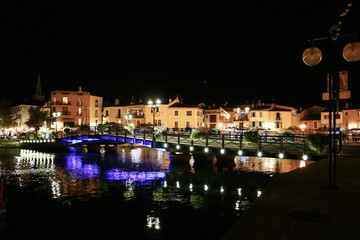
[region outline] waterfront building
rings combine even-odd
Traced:
[[[321,123],[321,112],[325,110],[325,108],[320,106],[315,105],[311,107],[310,107],[299,113],[299,127],[303,133],[308,133],[321,131],[324,129],[325,125]]]
[[[170,129],[176,129],[195,128],[203,126],[203,110],[199,107],[183,103],[177,97],[175,100],[169,99],[169,103],[165,104],[161,103],[155,111],[155,118],[151,108],[148,105],[141,102],[138,104],[108,106],[104,108],[103,114],[105,122],[116,122],[125,125],[128,123],[138,128],[145,127],[151,128],[154,122],[154,126],[165,126]],[[131,120],[127,120],[125,117],[126,114],[131,114]]]
[[[298,116],[297,109],[292,107],[274,104],[265,104],[260,102],[251,108],[248,115],[249,119],[250,128],[255,129],[269,131],[280,132],[290,128],[296,128],[298,125]]]
[[[13,119],[15,119],[16,125],[16,131],[19,132],[25,132],[30,131],[30,129],[25,123],[29,118],[29,109],[33,107],[34,108],[38,108],[38,105],[34,105],[20,104],[22,105],[18,105],[11,108],[12,114]]]
[[[340,109],[336,115],[336,128],[341,131],[347,133],[355,133],[359,132],[360,128],[360,107],[358,106],[354,106],[347,104],[346,103],[344,109]],[[321,124],[325,126],[326,129],[330,128],[329,127],[329,113],[327,109],[326,109],[321,112]]]
[[[79,127],[84,124],[88,125],[91,127],[95,127],[102,122],[102,112],[103,98],[99,96],[95,96],[90,94],[90,92],[84,91],[79,87],[78,91],[69,91],[57,90],[51,92],[50,102],[49,102],[51,114],[54,112],[60,112],[60,115],[57,119],[58,129],[62,129],[66,127],[70,128],[74,128]]]
[[[204,118],[203,109],[202,109],[197,106],[186,104],[182,102],[177,98],[176,99],[172,101],[170,99],[168,106],[167,105],[168,111],[167,127],[170,128],[176,129],[195,128],[199,128],[204,126],[203,121],[204,123]]]

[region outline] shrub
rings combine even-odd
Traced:
[[[190,139],[195,140],[199,140],[206,139],[207,135],[207,132],[205,130],[201,129],[197,129],[193,131],[190,136]]]
[[[244,144],[246,145],[250,144],[259,145],[260,137],[258,133],[258,131],[254,130],[249,130],[244,133]]]
[[[320,155],[324,154],[326,152],[328,144],[329,139],[327,135],[318,133],[314,133],[316,134],[310,134],[306,137],[306,141],[309,145],[309,148],[313,150],[319,154]]]
[[[164,136],[166,135],[167,129],[165,126],[157,126],[159,127],[155,127],[154,130],[154,135],[157,141],[158,140],[164,140]]]
[[[133,126],[128,124],[129,125],[124,126],[124,129],[129,133],[132,135],[134,135],[134,127]]]
[[[19,138],[23,140],[26,139],[26,133],[21,133],[19,136]]]
[[[283,132],[280,134],[280,135],[284,137],[284,140],[288,142],[294,142],[294,138],[295,134],[291,131],[287,130]]]
[[[29,141],[30,140],[34,140],[35,138],[35,134],[33,133],[29,133],[28,136]]]

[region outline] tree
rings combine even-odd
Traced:
[[[111,132],[115,132],[115,133],[117,136],[119,132],[122,131],[123,128],[121,124],[114,122],[110,122],[109,125],[109,131]]]
[[[314,150],[315,151],[320,155],[324,155],[327,150],[329,139],[327,135],[318,133],[314,133],[316,134],[311,134],[307,135],[306,140],[306,141],[309,145],[310,149]]]
[[[40,127],[44,125],[44,123],[48,117],[46,112],[41,111],[40,109],[35,107],[31,107],[28,112],[29,112],[29,119],[24,123],[31,128],[34,128],[35,132],[36,137],[38,132],[40,128]]]
[[[190,139],[195,140],[199,140],[206,139],[207,135],[208,135],[206,131],[203,129],[197,129],[191,133],[190,138]]]
[[[16,121],[15,120],[12,116],[11,107],[11,102],[5,99],[1,101],[0,102],[0,128],[8,128],[13,127],[16,125]]]
[[[258,131],[252,130],[248,130],[250,131],[246,131],[244,135],[244,141],[245,145],[252,144],[253,144],[257,146],[259,145],[260,137],[258,133]]]
[[[105,134],[103,133],[107,131],[108,131],[109,127],[109,125],[107,124],[98,124],[97,129],[97,130],[101,132],[101,135]]]
[[[90,130],[90,129],[89,125],[85,124],[82,124],[80,127],[81,134],[82,134],[83,136],[84,132],[89,132]]]

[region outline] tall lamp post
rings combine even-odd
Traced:
[[[125,119],[127,120],[127,124],[129,125],[131,121],[133,116],[131,115],[133,114],[127,113],[129,114],[125,114]]]
[[[58,137],[58,133],[57,129],[58,123],[58,119],[61,115],[61,113],[59,112],[53,112],[52,114],[55,119],[56,127],[56,140]]]
[[[152,147],[156,146],[155,145],[155,137],[154,133],[155,121],[155,114],[157,110],[158,112],[159,108],[159,107],[161,103],[162,102],[158,99],[157,101],[156,99],[155,106],[152,100],[150,100],[148,101],[148,105],[151,110],[151,111],[153,114],[153,132],[152,143]]]
[[[241,114],[241,133],[243,133],[244,116],[245,112],[247,114],[249,111],[249,107],[245,107],[244,111],[243,109],[242,111],[241,108],[237,108],[237,113],[240,114]]]
[[[340,36],[340,32],[342,24],[341,18],[345,16],[349,11],[350,7],[352,6],[351,1],[345,1],[337,23],[330,27],[329,32],[329,36],[325,38],[320,38],[309,40],[311,46],[305,50],[302,57],[304,63],[309,66],[316,66],[322,59],[322,53],[320,49],[314,46],[314,41],[329,40],[330,44],[329,75],[328,73],[328,94],[323,95],[323,99],[329,101],[329,187],[333,189],[337,189],[336,182],[336,152],[337,154],[336,145],[336,116],[338,103],[339,99],[345,99],[350,97],[350,93],[341,95],[339,83],[339,78],[335,76],[335,65],[334,56],[336,48],[336,40],[340,37],[346,37],[352,35],[344,35]],[[360,60],[360,43],[354,40],[354,41],[346,45],[343,50],[343,57],[350,62],[355,62]]]

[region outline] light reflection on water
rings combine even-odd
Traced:
[[[222,227],[226,230],[230,225],[251,203],[255,199],[260,196],[265,187],[275,174],[284,173],[300,167],[304,167],[311,162],[271,158],[235,157],[233,162],[212,161],[216,157],[209,157],[210,161],[206,164],[196,165],[197,158],[191,157],[189,164],[182,165],[170,164],[168,153],[147,148],[123,148],[117,153],[111,154],[77,153],[46,153],[30,150],[21,150],[19,154],[7,159],[0,154],[0,166],[3,178],[9,186],[16,190],[14,194],[29,193],[33,199],[41,199],[45,206],[58,206],[53,201],[68,200],[79,204],[88,203],[95,209],[101,206],[111,206],[113,212],[126,216],[137,216],[137,226],[129,225],[129,229],[138,229],[142,224],[147,230],[139,231],[143,236],[154,235],[158,238],[168,239],[170,232],[181,234],[186,234],[186,230],[177,228],[178,224],[188,224],[189,228],[199,222],[207,223],[211,233],[211,225],[215,224],[229,224]],[[91,218],[90,213],[79,208],[73,207],[72,212],[81,211],[82,221]],[[208,239],[220,236],[222,232],[209,234]],[[53,211],[56,217],[56,208],[48,207],[47,211]],[[94,199],[99,199],[100,202],[93,203]],[[196,217],[188,219],[189,214]],[[198,231],[204,231],[201,227]],[[100,212],[98,218],[102,217]],[[124,225],[128,224],[125,220]]]

